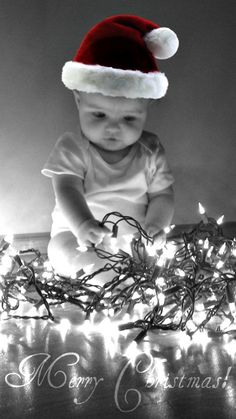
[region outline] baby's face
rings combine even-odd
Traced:
[[[144,128],[147,114],[147,110],[149,101],[145,99],[129,99],[121,97],[115,97],[105,96],[101,94],[95,93],[74,92],[79,114],[81,129],[86,138],[97,146],[108,151],[118,151],[126,148],[133,144],[139,139]]]

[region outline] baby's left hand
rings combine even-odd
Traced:
[[[151,227],[147,229],[147,232],[152,238],[153,236],[154,244],[157,250],[162,248],[165,245],[166,241],[166,234],[163,229],[162,229],[157,232],[157,228],[154,227],[154,228]]]
[[[154,244],[157,249],[162,249],[166,242],[166,234],[163,229],[162,231],[161,229],[161,231],[154,235],[153,238],[154,240]]]

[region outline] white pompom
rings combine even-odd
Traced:
[[[145,34],[144,40],[149,50],[151,51],[155,58],[162,59],[167,59],[171,57],[175,54],[178,49],[179,45],[179,41],[177,36],[174,31],[168,28],[162,27],[163,28],[158,28],[151,31],[146,35]]]

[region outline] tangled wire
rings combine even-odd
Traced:
[[[141,339],[150,329],[175,330],[186,330],[190,335],[203,328],[220,333],[226,332],[221,326],[226,318],[229,324],[234,322],[235,318],[236,245],[236,241],[224,237],[221,228],[213,218],[208,218],[206,223],[202,221],[189,232],[181,234],[178,238],[169,237],[162,249],[156,249],[152,239],[135,219],[113,212],[104,217],[102,224],[112,224],[113,238],[117,236],[120,222],[126,222],[137,231],[130,244],[130,251],[119,250],[113,253],[97,247],[93,249],[99,258],[104,259],[104,267],[87,275],[85,270],[80,270],[72,279],[60,276],[50,268],[47,259],[34,249],[18,251],[3,237],[0,246],[0,292],[1,312],[15,318],[54,319],[51,307],[65,303],[78,306],[85,314],[87,319],[93,311],[103,311],[113,318],[125,312],[131,314],[137,304],[142,305],[146,313],[143,318],[120,325],[120,330],[135,328],[142,329],[136,340]],[[44,306],[46,313],[41,316],[22,316],[16,312],[26,302],[37,308]],[[96,275],[111,271],[111,280],[100,286],[95,280]]]

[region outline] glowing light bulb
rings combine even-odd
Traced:
[[[44,268],[49,271],[52,271],[53,269],[51,263],[49,261],[45,261],[43,264]]]
[[[180,348],[177,348],[175,352],[175,358],[176,360],[180,360],[182,357],[182,352]]]
[[[158,293],[158,300],[160,305],[163,306],[165,301],[165,295],[162,293]]]
[[[12,244],[14,240],[14,235],[11,233],[7,233],[4,238],[5,242],[6,242],[10,244]]]
[[[230,325],[231,324],[231,320],[229,318],[225,318],[221,323],[220,325],[220,329],[223,330],[227,329]]]
[[[79,298],[82,303],[83,301],[83,303],[88,301],[88,296],[86,295],[80,295]],[[77,290],[76,292],[78,295],[81,291],[82,290]]]
[[[153,307],[157,305],[158,303],[158,299],[156,295],[152,297],[150,301],[151,306]]]
[[[235,341],[233,340],[229,342],[227,342],[224,346],[224,347],[227,352],[232,359],[233,360],[234,360],[236,353]]]
[[[7,254],[4,254],[1,259],[0,268],[0,275],[1,275],[5,276],[10,270],[12,267],[13,262],[11,257]]]
[[[236,238],[234,238],[232,243],[231,252],[232,256],[236,257]]]
[[[119,250],[118,241],[117,243],[117,238],[115,237],[110,237],[110,247],[113,253],[117,253]]]
[[[9,342],[8,340],[8,336],[4,335],[6,334],[1,334],[0,337],[0,354],[1,352],[6,353],[8,350],[8,346]]]
[[[156,255],[157,247],[153,244],[154,245],[149,245],[149,243],[146,247],[146,250],[149,256],[153,256],[152,257]]]
[[[225,262],[221,260],[216,264],[216,268],[219,269],[221,269],[223,267],[224,263]]]
[[[203,247],[205,250],[209,249],[209,240],[207,237],[204,241]]]
[[[38,314],[36,307],[30,307],[28,311],[27,310],[27,315],[31,317],[37,316]],[[33,320],[32,318],[31,320]]]
[[[124,235],[123,240],[124,238],[124,244],[122,244],[122,251],[123,249],[126,253],[131,254],[132,252],[131,247],[131,243],[133,239],[133,235],[131,234],[126,234],[128,235]]]
[[[166,234],[170,233],[174,228],[175,226],[175,224],[171,224],[173,225],[168,226],[163,229]]]
[[[156,292],[155,289],[148,287],[147,289],[146,287],[146,292],[149,297],[151,298],[156,296]]]
[[[199,212],[202,216],[203,215],[206,213],[205,210],[205,209],[200,202],[198,204]]]
[[[51,272],[46,271],[42,273],[42,277],[47,280],[49,280],[53,277],[53,273]]]
[[[55,325],[55,329],[56,329],[60,332],[61,338],[64,343],[65,339],[65,338],[71,326],[71,324],[69,320],[65,318],[64,317],[56,327]]]
[[[8,313],[4,311],[5,312],[0,313],[0,320],[7,320],[8,318]]]
[[[185,273],[182,269],[178,268],[175,270],[175,274],[179,276],[184,278],[185,277]]]
[[[189,331],[191,332],[195,332],[197,328],[194,322],[192,322],[194,321],[190,319],[186,322],[188,323],[186,324]]]
[[[140,351],[138,347],[138,344],[134,341],[128,346],[129,347],[125,350],[124,355],[130,359],[132,365],[136,364],[135,363],[136,357],[139,355]]]
[[[79,243],[78,244],[80,245],[76,248],[79,252],[83,253],[87,252],[88,249],[87,246],[83,245],[85,244]]]
[[[128,234],[124,236],[124,238],[126,242],[126,243],[130,244],[131,240],[132,242],[133,236],[132,234]]]
[[[182,330],[179,334],[179,345],[180,349],[185,350],[187,350],[190,345],[191,345],[191,339],[189,335],[188,335],[183,331]]]
[[[10,244],[8,252],[10,256],[15,257],[18,255],[18,252],[16,248],[11,245]]]
[[[77,279],[77,271],[72,270],[71,275],[70,273],[70,278],[73,280]]]
[[[183,314],[182,312],[183,311],[179,309],[175,314],[173,320],[174,323],[179,323],[181,319]]]
[[[204,304],[199,302],[196,305],[197,318],[198,324],[202,323],[205,319],[206,317]]]
[[[162,277],[158,277],[155,281],[156,286],[161,287],[163,287],[165,284],[165,279]]]
[[[92,273],[94,265],[94,263],[90,263],[92,264],[89,264],[83,267],[83,270],[86,275],[90,275]]]
[[[163,252],[168,259],[172,259],[175,255],[176,251],[176,245],[173,243],[167,243],[165,247]]]
[[[199,302],[196,304],[196,310],[199,311],[204,311],[205,309],[204,304]]]
[[[133,301],[135,299],[139,299],[140,298],[140,294],[136,291],[135,291],[132,297]]]
[[[211,257],[214,247],[214,246],[211,246],[208,251],[206,255],[206,259],[207,257],[208,259]]]
[[[142,318],[143,318],[144,314],[144,304],[141,302],[137,302],[134,307],[134,309],[132,313],[132,319],[133,321],[138,320]],[[151,305],[150,302],[149,304]]]
[[[1,263],[3,267],[3,268],[8,269],[10,269],[12,265],[12,260],[10,256],[5,254],[1,259]]]
[[[113,318],[115,313],[115,310],[113,308],[109,308],[108,311],[108,316],[111,318]]]
[[[166,259],[164,255],[162,254],[159,258],[156,263],[157,266],[162,267],[165,265]]]
[[[34,261],[33,264],[34,267],[38,267],[39,266],[39,262],[38,261]]]
[[[207,224],[208,222],[208,220],[205,209],[199,201],[198,208],[199,206],[199,212],[203,221],[204,224]]]
[[[220,248],[218,253],[219,255],[223,255],[225,252],[225,251],[227,247],[225,242]]]
[[[235,321],[236,319],[236,307],[235,302],[230,302],[229,305],[230,310],[232,315],[234,318]]]
[[[224,215],[222,215],[222,216],[218,218],[216,222],[217,222],[218,225],[221,225],[223,223]]]
[[[236,257],[236,247],[232,249],[231,254],[235,257]]]
[[[206,347],[211,340],[208,335],[207,331],[205,330],[199,331],[201,330],[197,330],[193,335],[193,341],[196,342],[202,346],[203,350],[203,352],[206,348]]]

